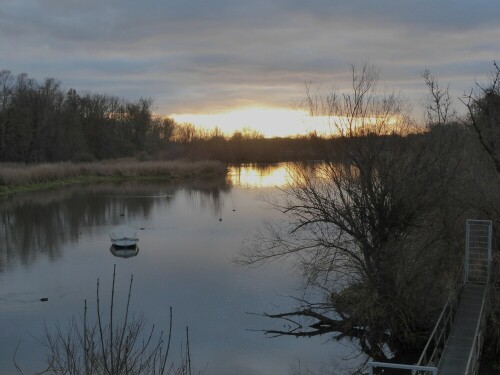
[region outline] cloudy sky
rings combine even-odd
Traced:
[[[288,108],[304,95],[304,82],[310,82],[342,88],[349,83],[348,65],[368,59],[380,69],[381,81],[388,87],[400,90],[416,105],[422,100],[426,90],[419,75],[424,68],[429,68],[442,84],[450,84],[453,95],[458,96],[473,86],[475,79],[485,80],[494,60],[500,58],[500,0],[412,0],[153,0],[0,0],[0,69],[7,69],[16,74],[24,72],[37,79],[54,77],[62,81],[64,87],[116,95],[131,99],[150,97],[154,99],[156,111],[165,114],[200,114],[215,113],[247,107],[271,107]]]

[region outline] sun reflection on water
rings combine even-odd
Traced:
[[[278,187],[285,187],[293,181],[292,173],[293,169],[290,163],[281,163],[280,164],[266,165],[252,164],[233,166],[230,167],[228,176],[230,181],[233,186],[250,187],[255,188]]]

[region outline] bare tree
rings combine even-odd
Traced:
[[[313,92],[310,85],[306,85],[306,99],[304,104],[312,117],[320,116],[327,119],[332,131],[331,135],[350,138],[371,134],[384,135],[399,133],[409,128],[408,107],[407,102],[403,97],[392,92],[382,94],[377,88],[379,73],[375,67],[367,62],[364,62],[359,69],[354,65],[350,65],[350,71],[352,82],[351,90],[347,92],[341,92],[334,90],[323,94],[318,90]]]
[[[184,144],[189,143],[196,139],[199,134],[198,135],[199,131],[193,124],[186,123],[188,124],[178,124],[175,129],[173,136],[173,139],[176,141]]]
[[[493,162],[498,173],[500,173],[500,78],[500,69],[497,63],[493,62],[494,70],[489,84],[483,85],[476,82],[477,91],[472,90],[462,98],[460,100],[464,103],[467,108],[471,127],[476,134],[481,145]]]
[[[13,88],[14,78],[9,70],[2,70],[0,73],[0,160],[4,160],[6,152],[6,147],[9,141],[9,134],[13,125],[12,125],[10,105],[12,101]]]
[[[443,89],[439,84],[435,76],[433,76],[427,68],[421,74],[429,91],[429,96],[425,104],[426,114],[426,121],[428,126],[431,127],[438,125],[446,125],[455,119],[456,112],[453,106],[453,102],[449,92],[449,85]]]
[[[272,202],[273,206],[288,215],[289,221],[286,227],[268,224],[264,232],[244,248],[242,262],[248,264],[263,262],[285,256],[295,256],[299,262],[307,287],[324,292],[322,300],[310,301],[303,299],[296,310],[266,316],[288,320],[290,329],[268,331],[271,335],[312,336],[328,333],[335,339],[352,339],[372,358],[387,360],[385,345],[397,352],[398,347],[418,345],[419,335],[429,328],[429,318],[435,312],[442,290],[436,286],[436,277],[443,268],[446,251],[436,251],[446,236],[441,214],[446,195],[447,180],[451,178],[449,151],[440,141],[422,134],[408,134],[411,125],[404,100],[394,93],[384,94],[376,90],[378,74],[373,67],[364,64],[359,71],[352,66],[352,92],[339,94],[335,91],[325,96],[307,97],[313,114],[328,116],[337,132],[344,140],[336,154],[341,156],[339,161],[321,164],[306,168],[297,166],[291,175],[294,179],[291,185],[283,190],[284,199]]]

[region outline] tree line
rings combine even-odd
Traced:
[[[139,152],[152,152],[163,147],[170,138],[173,128],[173,121],[152,115],[152,100],[142,98],[135,102],[129,101],[113,96],[89,93],[77,93],[75,89],[64,90],[59,82],[52,78],[47,78],[42,82],[38,82],[24,73],[14,76],[6,69],[0,72],[0,161],[10,161],[35,163],[67,160],[78,161],[89,161],[135,155]]]
[[[74,89],[63,90],[60,82],[53,78],[48,78],[40,82],[23,73],[16,76],[6,69],[0,72],[0,161],[32,163],[66,161],[83,162],[124,157],[137,157],[141,159],[166,159],[185,158],[194,160],[213,159],[228,162],[268,162],[325,159],[337,141],[333,139],[328,140],[313,133],[296,137],[267,139],[257,132],[249,129],[243,129],[226,136],[219,128],[206,130],[187,124],[179,124],[170,118],[153,114],[153,100],[146,98],[130,101],[114,96],[88,92],[78,92]]]

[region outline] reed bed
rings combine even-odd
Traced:
[[[198,161],[194,162],[177,160],[173,161],[137,161],[133,159],[121,159],[87,163],[76,163],[66,162],[29,165],[14,163],[0,163],[0,185],[5,192],[10,188],[59,182],[68,182],[78,180],[94,180],[148,178],[163,178],[168,179],[197,177],[224,176],[227,172],[227,168],[223,163],[216,161]]]

